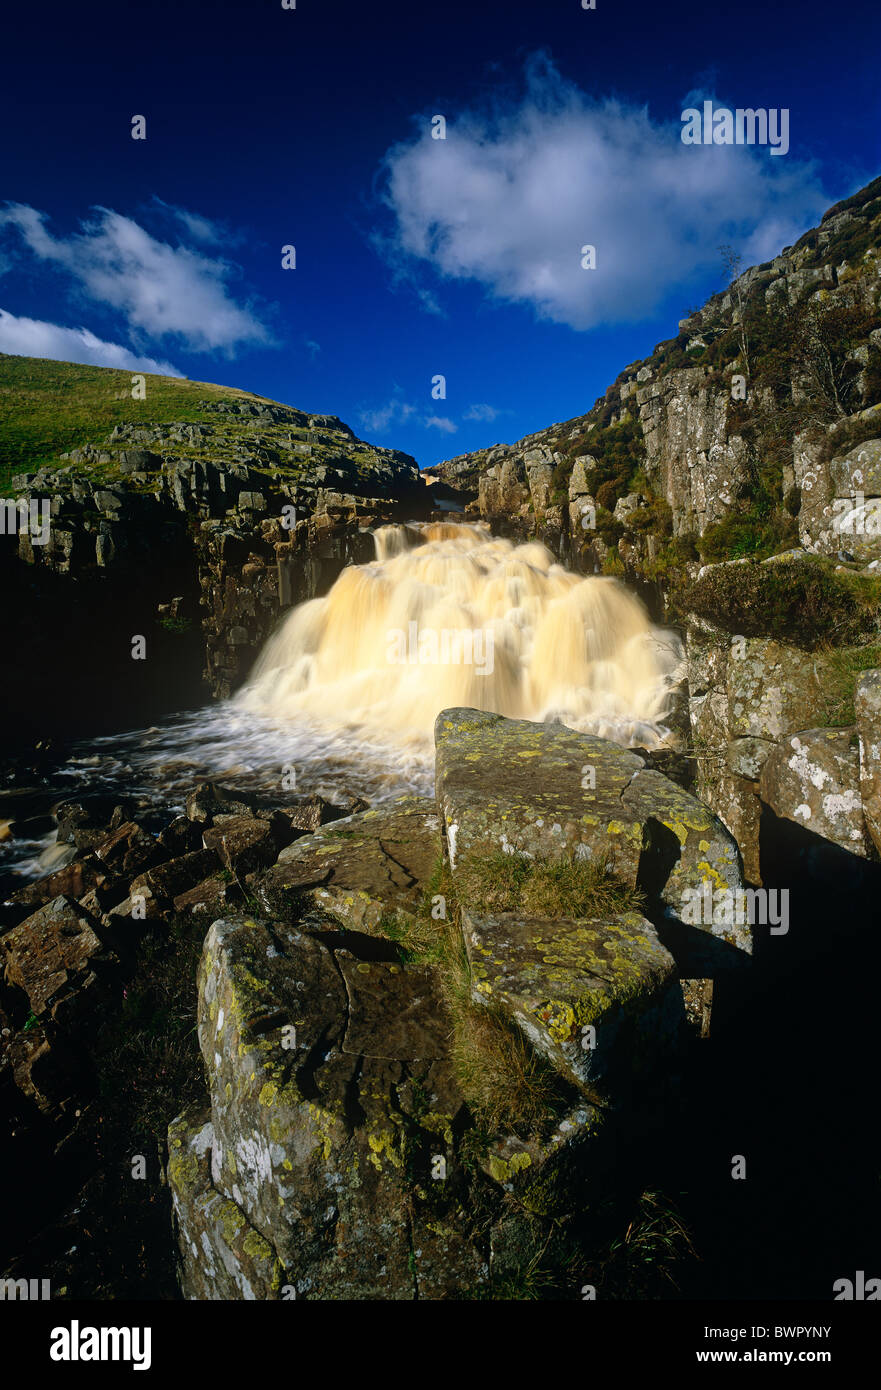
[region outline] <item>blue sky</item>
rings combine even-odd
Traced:
[[[159,0],[147,7],[50,1],[7,23],[0,135],[0,351],[163,369],[248,389],[313,411],[337,413],[369,440],[410,451],[424,465],[583,413],[623,367],[677,331],[677,319],[723,284],[719,243],[735,244],[747,263],[768,258],[818,220],[823,209],[881,172],[878,12],[783,0],[727,7],[597,0],[592,12],[575,0],[522,4],[493,0],[400,5],[382,0],[298,0],[292,12],[275,0],[230,4]],[[685,146],[680,112],[708,98],[718,105],[789,109],[790,150],[775,158],[768,147]],[[596,270],[581,269],[581,245],[596,245]],[[147,139],[131,140],[132,116],[146,116]],[[446,117],[446,141],[431,139],[431,117]],[[296,270],[280,268],[284,245],[296,246]],[[446,398],[432,398],[432,378],[446,378]]]

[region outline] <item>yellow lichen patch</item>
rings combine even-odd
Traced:
[[[506,1161],[496,1154],[491,1154],[488,1159],[488,1167],[491,1176],[498,1182],[505,1182],[521,1171],[529,1167],[532,1161],[531,1156],[525,1151],[516,1152]]]
[[[267,1081],[261,1089],[258,1099],[260,1104],[268,1107],[272,1106],[275,1101],[277,1094],[277,1087],[272,1081]]]
[[[542,1004],[537,1011],[538,1017],[542,1019],[551,1035],[557,1042],[565,1042],[573,1036],[576,1026],[576,1016],[572,1007],[564,1001],[554,1000]]]
[[[399,1169],[403,1168],[403,1160],[395,1145],[395,1138],[390,1130],[381,1130],[368,1135],[368,1142],[371,1152],[369,1156],[371,1162],[378,1171],[382,1171],[381,1158],[383,1154],[393,1166]]]
[[[222,1206],[218,1216],[219,1222],[224,1239],[231,1247],[238,1234],[246,1225],[246,1221],[242,1213],[232,1201],[225,1201]]]
[[[246,1235],[242,1245],[242,1251],[253,1260],[267,1260],[273,1258],[273,1252],[271,1247],[265,1239],[252,1229]]]

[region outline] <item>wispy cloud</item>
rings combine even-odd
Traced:
[[[397,393],[384,405],[377,408],[362,410],[359,414],[360,423],[371,434],[385,434],[393,428],[408,423],[422,428],[437,430],[443,433],[455,433],[458,427],[452,419],[432,413],[426,415],[419,406],[406,400],[402,393]]]
[[[219,245],[224,244],[230,247],[241,243],[244,239],[242,234],[236,232],[226,224],[176,205],[168,203],[154,194],[152,203],[166,218],[180,225],[186,232],[190,238],[206,245]]]
[[[522,98],[448,117],[446,140],[432,140],[428,120],[421,120],[415,137],[391,147],[383,163],[382,196],[394,222],[379,242],[398,279],[431,270],[443,279],[477,281],[493,299],[529,305],[538,316],[584,330],[600,322],[637,321],[653,313],[671,290],[680,290],[719,268],[719,242],[735,243],[747,261],[767,258],[815,222],[828,202],[814,167],[791,156],[769,159],[767,147],[682,145],[680,111],[667,122],[653,121],[647,109],[609,98],[596,101],[562,78],[546,53],[528,60]],[[581,246],[596,247],[596,270],[581,268]]]
[[[13,203],[0,212],[0,229],[16,229],[32,256],[69,276],[75,288],[91,300],[121,313],[130,333],[140,341],[174,338],[191,351],[204,352],[219,350],[231,355],[238,347],[249,344],[271,345],[272,337],[251,306],[237,303],[227,283],[235,276],[235,268],[226,261],[156,239],[135,221],[105,208],[97,208],[93,219],[82,224],[81,231],[66,238],[55,238],[47,229],[45,216],[32,207]]]
[[[70,328],[48,322],[17,316],[0,308],[0,351],[9,354],[35,357],[173,376],[182,376],[181,372],[170,363],[139,355],[118,344],[101,340],[85,328]]]
[[[360,422],[367,429],[374,433],[385,433],[394,425],[403,424],[417,413],[417,407],[404,401],[401,397],[394,397],[386,404],[378,408],[364,410],[359,413]]]
[[[463,419],[467,421],[490,422],[494,421],[501,413],[501,411],[486,403],[476,403],[471,406],[464,412]]]

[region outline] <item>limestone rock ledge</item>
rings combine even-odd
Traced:
[[[261,914],[239,911],[214,921],[204,943],[198,979],[198,1034],[208,1082],[208,1106],[180,1116],[169,1129],[169,1167],[185,1297],[200,1299],[290,1298],[394,1300],[483,1297],[543,1251],[567,1265],[578,1224],[608,1192],[607,1178],[629,1136],[675,1110],[689,990],[701,977],[749,960],[750,935],[739,928],[676,928],[686,887],[741,885],[738,848],[712,812],[630,752],[558,725],[535,725],[469,710],[447,710],[437,719],[437,802],[410,797],[318,827],[247,876]],[[548,901],[540,910],[491,910],[473,885],[502,852],[527,871],[560,863],[608,862],[620,894],[634,893],[644,912],[587,898],[575,916],[566,901]],[[475,1068],[498,1066],[498,1044],[526,1086],[538,1075],[548,1106],[490,1120],[472,1086]]]

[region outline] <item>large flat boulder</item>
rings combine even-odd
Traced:
[[[556,725],[513,720],[474,710],[444,710],[436,720],[437,802],[443,819],[453,874],[472,874],[500,851],[542,861],[567,859],[605,862],[626,885],[643,887],[650,897],[678,918],[687,900],[686,893],[709,881],[715,890],[742,887],[741,859],[734,838],[711,810],[662,774],[647,768],[643,758],[612,743]],[[714,926],[707,931],[742,953],[752,950],[749,928]]]
[[[636,911],[598,920],[524,917],[515,913],[489,914],[464,910],[462,928],[471,968],[473,998],[479,1003],[500,1007],[560,1074],[613,1104],[628,1098],[633,1080],[662,1066],[673,1051],[683,1023],[683,1002],[674,958],[660,943],[652,925]]]

